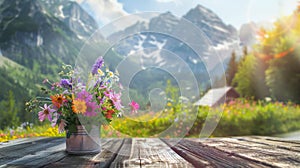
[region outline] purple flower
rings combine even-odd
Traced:
[[[52,113],[56,110],[49,108],[51,107],[46,105],[48,104],[44,104],[44,107],[39,107],[43,110],[39,112],[38,113],[39,119],[40,121],[44,121],[46,117],[49,119],[50,122],[52,119],[51,117]]]
[[[86,100],[84,101],[89,102],[91,101],[93,96],[91,94],[84,90],[83,90],[77,94],[77,97],[82,100]]]
[[[95,88],[99,86],[102,86],[103,85],[103,81],[100,80],[102,79],[98,79],[95,84],[94,87]]]
[[[100,104],[104,104],[105,98],[106,97],[100,98],[102,97],[97,98],[99,99]]]
[[[98,114],[94,111],[99,108],[100,108],[97,104],[96,102],[86,102],[87,108],[86,113],[85,111],[84,115],[90,117],[95,116]]]
[[[61,79],[60,84],[60,86],[64,87],[62,88],[71,89],[72,87],[72,86],[69,80],[67,79]]]
[[[99,69],[103,66],[104,62],[104,61],[103,57],[99,57],[96,61],[92,68],[92,74],[94,75],[98,73],[98,69]]]

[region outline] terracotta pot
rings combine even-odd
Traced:
[[[89,135],[84,127],[85,126],[77,126],[77,132],[71,133],[71,134],[69,138],[66,138],[66,151],[70,154],[91,154],[100,153],[101,149],[100,144],[100,127],[98,126],[92,126],[92,128]]]

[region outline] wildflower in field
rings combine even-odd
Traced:
[[[39,112],[38,113],[39,119],[40,121],[44,121],[46,117],[49,119],[50,122],[52,119],[51,117],[52,113],[56,111],[56,110],[49,108],[51,107],[46,105],[48,104],[44,104],[44,107],[39,107],[43,110]]]
[[[44,79],[43,82],[44,84],[49,82],[49,80],[48,79]]]
[[[84,100],[78,99],[74,99],[76,100],[73,100],[72,104],[72,108],[73,112],[78,114],[80,113],[84,114],[85,113],[87,109],[86,102]]]
[[[133,113],[137,113],[137,111],[139,108],[139,104],[137,102],[133,101],[130,103],[129,104],[130,108],[131,106],[131,112]]]
[[[66,100],[65,96],[64,96],[61,94],[57,94],[53,96],[50,96],[50,97],[52,101],[52,103],[55,107],[60,108],[61,106]]]
[[[10,136],[14,136],[15,132],[13,129],[10,129]]]
[[[92,68],[92,75],[96,75],[98,73],[98,69],[99,69],[103,66],[104,62],[104,61],[103,57],[99,57],[95,63]]]
[[[265,101],[267,102],[271,102],[273,100],[269,97],[265,97]]]

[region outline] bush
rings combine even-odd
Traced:
[[[219,123],[212,136],[233,136],[256,135],[271,135],[293,131],[300,129],[300,106],[290,103],[285,104],[278,102],[252,101],[247,100],[243,99],[232,101],[227,104],[224,104],[222,117]],[[197,129],[193,128],[190,133],[194,136],[198,136],[200,132],[194,131],[200,129],[203,124],[203,117],[201,114],[208,112],[202,112],[210,110],[206,107],[199,107],[199,111],[202,111],[198,117],[194,125]],[[212,109],[209,113],[216,114],[220,113],[221,108],[217,109]]]

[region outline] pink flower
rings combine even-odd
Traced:
[[[13,136],[15,133],[16,132],[12,129],[10,129],[10,136]]]
[[[137,111],[139,108],[139,104],[137,102],[133,101],[130,103],[129,104],[130,108],[131,106],[131,112],[134,113],[134,112],[137,113]]]
[[[117,110],[121,110],[123,107],[121,103],[121,93],[117,94],[113,94],[111,98],[112,101],[114,105]]]
[[[95,103],[97,102],[86,102],[87,109],[85,113],[84,114],[84,115],[90,117],[98,115],[97,114],[95,110],[99,108],[101,108]]]
[[[43,84],[48,83],[50,81],[48,79],[44,79],[43,82]]]
[[[84,101],[88,102],[92,100],[92,95],[88,92],[84,90],[83,90],[77,94],[77,97],[82,100],[86,100]]]
[[[39,112],[38,113],[39,119],[40,121],[44,121],[46,117],[49,119],[50,122],[52,120],[51,115],[55,110],[50,108],[51,107],[46,105],[48,104],[44,104],[44,109],[43,107],[39,107],[43,110]]]
[[[105,96],[109,98],[111,101],[112,99],[112,101],[114,105],[117,110],[121,110],[123,107],[121,103],[121,93],[117,94],[113,92],[107,92],[109,91],[105,92],[104,91]]]
[[[113,97],[113,93],[110,91],[106,91],[105,90],[104,95],[110,99]]]
[[[58,127],[59,134],[60,133],[61,133],[65,131],[65,126],[67,125],[65,120],[63,119],[62,118]]]

